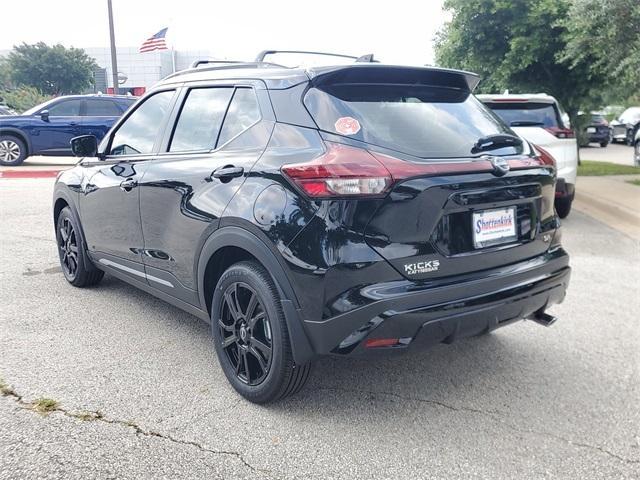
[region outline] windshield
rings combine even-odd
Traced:
[[[310,89],[303,100],[320,129],[329,132],[423,158],[462,158],[472,156],[472,148],[480,138],[497,134],[512,134],[514,133],[468,92],[442,87],[389,84],[339,84]],[[492,155],[508,155],[522,153],[522,146],[510,146],[491,151]]]
[[[33,107],[23,112],[22,115],[28,116],[29,115],[33,115],[43,108],[47,106],[56,100],[56,98],[54,98],[47,101]]]
[[[506,102],[496,102],[487,104],[507,125],[516,126],[561,127],[561,121],[554,105],[549,103],[519,102],[510,103]]]

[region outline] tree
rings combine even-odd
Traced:
[[[0,104],[4,103],[5,104],[19,113],[21,113],[29,109],[34,106],[44,102],[51,97],[44,95],[37,89],[33,87],[23,86],[18,88],[3,90],[5,89],[0,88]]]
[[[45,94],[54,95],[80,93],[92,84],[94,71],[97,66],[94,60],[81,49],[73,48],[66,48],[60,45],[49,46],[42,42],[33,45],[23,44],[15,47],[8,55],[7,62],[12,81],[19,85],[32,86]]]
[[[608,78],[606,85],[610,101],[622,101],[630,99],[635,96],[635,101],[640,101],[640,5],[637,0],[575,0],[568,11],[568,15],[562,23],[566,30],[566,46],[560,59],[571,67],[581,64],[588,64],[591,76]]]
[[[11,72],[6,57],[0,57],[0,89],[10,88],[12,83],[11,78]]]
[[[601,90],[594,88],[601,79],[599,73],[590,71],[588,63],[578,58],[570,64],[562,61],[560,57],[566,46],[567,27],[564,23],[571,6],[570,0],[445,0],[445,9],[451,11],[452,19],[438,35],[436,43],[436,59],[440,66],[465,69],[479,73],[483,79],[478,91],[496,93],[506,89],[524,92],[544,92],[558,98],[571,117],[575,119],[578,111],[599,103],[601,98]]]

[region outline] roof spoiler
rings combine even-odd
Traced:
[[[337,67],[320,67],[308,69],[312,84],[317,87],[321,87],[325,85],[348,84],[386,84],[435,86],[455,89],[471,93],[479,83],[480,78],[477,74],[465,71],[432,67],[420,67],[361,64],[357,65],[348,65]]]
[[[264,58],[269,55],[280,53],[310,55],[318,55],[352,59],[357,63],[378,63],[374,58],[374,54],[368,54],[360,56],[354,56],[348,55],[314,51],[288,50],[264,50],[257,55],[255,62],[264,62]]]

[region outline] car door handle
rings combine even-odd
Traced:
[[[239,177],[243,175],[244,171],[242,167],[229,166],[225,166],[217,169],[212,173],[212,177],[222,180],[229,180],[233,178]]]
[[[125,180],[120,183],[120,189],[127,192],[131,191],[134,188],[138,186],[138,182],[135,180],[131,178]]]

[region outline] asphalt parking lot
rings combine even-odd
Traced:
[[[0,376],[5,384],[0,401],[0,479],[12,478],[455,478],[530,479],[551,478],[640,478],[640,345],[638,280],[640,272],[639,242],[575,210],[565,222],[564,242],[572,257],[573,276],[567,300],[550,311],[561,318],[551,329],[524,321],[489,335],[395,357],[366,360],[320,360],[307,387],[298,395],[280,404],[262,407],[247,403],[234,393],[217,364],[206,324],[111,277],[95,288],[80,291],[67,285],[59,269],[50,212],[52,180],[0,180],[0,231],[2,303],[0,314]],[[60,403],[49,415],[35,412],[30,403],[44,396]]]
[[[623,144],[616,144],[612,143],[603,148],[593,143],[586,147],[580,148],[579,153],[581,159],[583,160],[602,161],[625,165],[634,165],[633,156],[634,156],[633,147]]]

